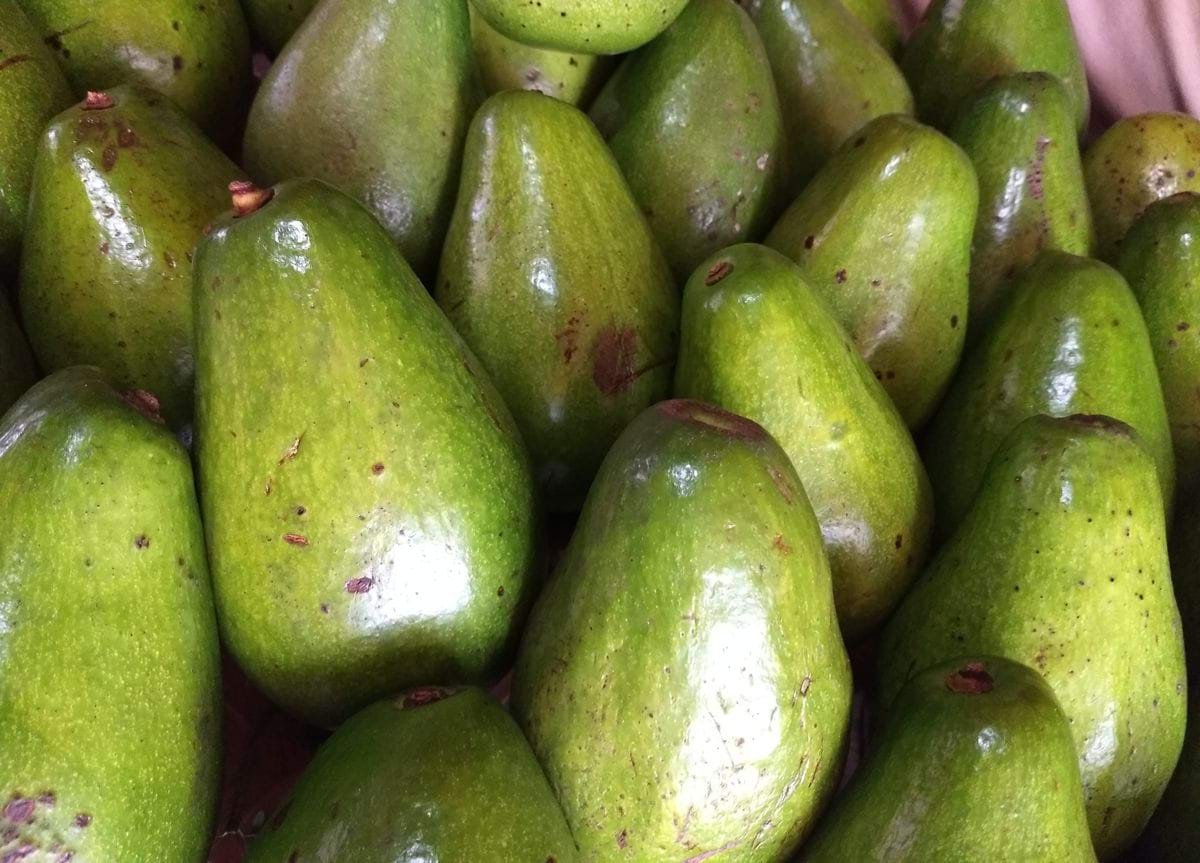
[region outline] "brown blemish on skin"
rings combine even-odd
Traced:
[[[792,553],[792,549],[781,534],[777,534],[772,543],[773,547],[783,555],[789,555]]]
[[[766,436],[766,432],[757,424],[750,420],[709,404],[689,399],[674,399],[659,403],[656,408],[667,417],[711,431],[716,431],[728,437],[747,440],[760,440]]]
[[[75,826],[82,829],[89,827],[92,822],[92,817],[89,813],[83,812],[75,814],[73,821]]]
[[[800,692],[801,696],[806,696],[811,688],[812,680],[810,676],[806,675],[803,679],[800,688]]]
[[[381,462],[377,462],[373,464],[371,470],[372,474],[377,476],[382,474],[385,470],[385,465]]]
[[[1176,327],[1176,330],[1180,332],[1185,332],[1190,329],[1190,324],[1186,322],[1179,322]]]
[[[499,586],[497,590],[497,596],[502,598],[505,594],[505,589],[503,586]]]
[[[29,823],[33,821],[36,808],[35,800],[20,795],[16,795],[4,806],[3,815],[4,820],[16,824]]]
[[[32,59],[30,55],[26,54],[16,54],[0,62],[0,71],[3,71],[8,68],[29,60]]]
[[[265,496],[270,496],[272,492],[273,488],[273,477],[268,477],[265,482],[264,487],[264,492]]]
[[[184,67],[184,59],[179,55],[174,55],[172,59],[172,65],[174,72],[179,73]]]
[[[577,344],[580,322],[578,316],[571,316],[568,320],[566,326],[554,336],[556,342],[562,354],[565,363],[570,363],[577,350]]]
[[[161,407],[159,399],[153,394],[145,390],[139,389],[130,389],[122,392],[121,397],[124,402],[148,420],[162,426],[164,422],[160,412]]]
[[[592,353],[593,381],[598,390],[606,395],[616,395],[626,390],[638,376],[635,364],[638,340],[636,332],[633,327],[619,328],[610,326],[601,330],[594,344]]]
[[[102,154],[101,165],[104,171],[109,172],[115,167],[118,157],[116,149],[112,146],[109,146],[104,149]]]
[[[400,700],[400,709],[411,709],[418,708],[433,704],[457,694],[459,690],[452,688],[431,686],[416,689],[402,696]]]
[[[147,549],[150,545],[150,540],[144,533],[135,538],[134,543],[135,547],[139,549]]]
[[[298,455],[305,433],[301,433],[288,447],[278,461],[278,465],[282,465],[292,460]]]
[[[804,247],[806,250],[810,250],[814,247],[815,241],[815,235],[808,235],[804,241]]]
[[[1076,414],[1068,417],[1066,421],[1075,425],[1086,428],[1094,428],[1107,431],[1127,437],[1133,437],[1133,428],[1121,421],[1108,416],[1096,414]]]
[[[981,662],[971,662],[946,677],[946,686],[950,691],[960,694],[973,695],[990,693],[994,687],[994,680]]]
[[[844,268],[838,270],[835,274],[835,281],[839,284],[844,284],[847,280],[847,272]]]
[[[1046,152],[1052,142],[1048,138],[1040,137],[1036,143],[1035,154],[1027,177],[1027,181],[1031,194],[1035,199],[1040,200],[1044,197],[1044,167]]]
[[[616,841],[619,849],[625,849],[628,843],[627,836],[627,829],[622,829],[618,835],[617,833]]]
[[[293,533],[288,533],[283,536],[283,539],[286,543],[297,546],[305,547],[309,545],[309,540],[305,536]]]
[[[106,92],[88,91],[82,105],[83,110],[87,111],[111,109],[114,105],[114,100]]]
[[[374,579],[370,577],[365,576],[348,580],[345,584],[345,589],[347,593],[354,594],[360,594],[369,592],[373,587],[375,583]]]
[[[128,149],[136,146],[140,143],[140,139],[134,130],[127,125],[121,125],[118,130],[117,135],[117,142],[119,147]]]
[[[769,465],[767,469],[770,477],[777,490],[784,499],[787,504],[792,505],[795,501],[796,491],[785,475],[777,468],[773,465]]]
[[[274,190],[270,188],[262,189],[249,181],[235,181],[230,183],[228,189],[231,194],[234,217],[240,218],[253,213],[265,206],[274,196]]]
[[[734,265],[729,260],[723,260],[715,263],[709,270],[704,281],[706,286],[713,286],[717,284],[734,271]]]

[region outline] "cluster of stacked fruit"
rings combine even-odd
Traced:
[[[250,682],[322,742],[288,799],[236,833],[251,863],[958,861],[1196,860],[1200,853],[1200,712],[1189,727],[1184,639],[1200,629],[1200,121],[1176,113],[1124,118],[1081,152],[1088,88],[1065,0],[936,0],[906,46],[883,0],[257,0],[0,0],[0,275],[0,505],[0,862],[11,863],[198,863],[210,852],[222,763],[222,650],[228,697]],[[275,63],[251,62],[251,32]]]

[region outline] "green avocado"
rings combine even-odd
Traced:
[[[820,528],[787,455],[759,425],[698,401],[661,402],[638,417],[615,443],[593,485],[563,560],[534,609],[517,659],[512,707],[557,793],[585,861],[634,860],[655,863],[723,859],[754,863],[788,860],[837,786],[852,697],[849,666],[838,628]]]
[[[489,94],[511,89],[535,90],[576,106],[588,106],[615,66],[615,58],[604,56],[556,51],[522,44],[500,33],[470,6],[470,20],[475,59],[485,91]]]
[[[117,386],[147,389],[161,398],[164,414],[174,426],[186,422],[192,414],[193,361],[191,252],[209,221],[228,207],[228,184],[245,175],[166,98],[144,87],[123,86],[72,107],[54,119],[45,132],[35,169],[21,270],[20,302],[25,328],[39,362],[48,372],[78,364],[93,364],[111,371]]]
[[[888,115],[866,125],[834,155],[772,229],[765,243],[798,262],[844,327],[910,427],[918,429],[935,409],[960,360],[967,322],[970,251],[980,192],[971,162],[953,141],[903,115]]]
[[[973,161],[980,186],[980,205],[972,251],[968,344],[973,344],[986,331],[1014,277],[1047,247],[1087,257],[1093,250],[1093,226],[1069,96],[1056,77],[1036,71],[999,77],[988,83],[960,114],[951,135]]]
[[[288,800],[250,849],[246,863],[295,863],[334,860],[374,863],[457,861],[532,863],[575,863],[579,856],[560,808],[546,778],[512,717],[483,690],[424,687],[367,707],[346,721],[320,749]]]
[[[454,204],[463,144],[469,122],[482,98],[473,56],[466,0],[339,0],[318,5],[286,46],[263,81],[249,114],[244,145],[245,167],[261,183],[275,183],[288,178],[313,177],[328,182],[366,206],[387,229],[414,270],[425,280],[432,276]]]
[[[317,4],[318,0],[241,0],[244,11],[252,32],[272,55],[277,55],[300,26],[311,11]]]
[[[475,117],[467,140],[461,189],[445,246],[434,296],[488,370],[523,431],[547,505],[554,510],[577,510],[602,458],[623,428],[647,406],[667,395],[677,344],[679,296],[665,260],[614,159],[586,115],[557,99],[526,91],[507,91],[491,96]]]
[[[885,628],[879,647],[879,703],[889,706],[905,681],[932,664],[966,654],[1003,656],[1038,670],[1054,691],[1070,723],[1081,770],[1092,837],[1100,859],[1112,859],[1135,839],[1154,809],[1178,757],[1183,738],[1186,688],[1182,637],[1167,557],[1162,497],[1155,462],[1132,428],[1110,417],[1076,416],[1065,418],[1031,417],[1015,429],[993,458],[972,507]]]
[[[0,415],[4,414],[7,410],[37,379],[37,370],[26,339],[19,326],[10,307],[2,285],[0,287]]]
[[[470,0],[476,9],[499,32],[524,44],[566,52],[582,52],[592,54],[618,54],[633,50],[650,41],[669,26],[687,4],[689,0],[532,0]]]
[[[760,32],[778,87],[788,141],[789,192],[794,198],[837,149],[867,122],[888,113],[913,114],[913,98],[905,79],[889,54],[838,0],[742,0]]]
[[[786,146],[782,117],[770,67],[754,24],[742,9],[730,0],[693,0],[665,32],[625,60],[597,98],[590,115],[608,143],[678,280],[684,281],[705,258],[728,245],[763,236],[783,204]]]
[[[793,261],[763,246],[741,245],[726,250],[706,262],[688,283],[684,293],[680,352],[676,369],[675,395],[705,400],[760,423],[775,437],[792,461],[816,512],[831,566],[834,595],[842,633],[855,641],[877,627],[897,604],[926,560],[933,518],[930,486],[912,439],[896,409],[847,336]]]
[[[864,25],[878,43],[890,54],[895,55],[899,50],[902,41],[899,18],[891,0],[841,0],[842,4]]]
[[[220,759],[219,647],[201,525],[188,454],[154,416],[155,399],[145,392],[117,393],[98,369],[78,367],[56,373],[31,389],[0,421],[0,665],[0,859],[30,863],[73,861],[202,861],[211,840]]]
[[[805,849],[803,863],[847,863],[851,861],[886,861],[890,863],[960,863],[977,860],[992,863],[1095,863],[1070,725],[1050,688],[1035,671],[1004,658],[985,657],[944,661],[915,675],[902,687],[864,764]]]
[[[18,0],[63,66],[78,96],[124,84],[140,84],[165,94],[206,131],[225,142],[236,133],[234,123],[249,92],[251,66],[248,29],[238,0],[155,0],[152,11],[136,0]]]
[[[1170,422],[1176,462],[1177,483],[1187,498],[1200,487],[1200,362],[1200,193],[1181,193],[1151,205],[1124,238],[1118,265],[1140,302],[1156,360]]]
[[[28,194],[39,141],[44,127],[49,120],[72,102],[72,94],[61,69],[15,0],[0,0],[0,116],[3,120],[0,124],[0,272],[16,264],[23,234]]]
[[[196,430],[201,496],[224,644],[270,699],[313,723],[332,726],[365,704],[418,681],[485,681],[502,669],[534,587],[535,537],[534,487],[528,460],[510,414],[480,368],[371,214],[321,181],[299,179],[270,190],[246,190],[197,249],[195,275],[197,350]]]
[[[1085,177],[1095,219],[1099,257],[1114,263],[1119,258],[1121,243],[1127,231],[1150,204],[1181,192],[1200,192],[1200,120],[1178,113],[1152,113],[1121,119],[1094,142],[1084,155]]]
[[[1090,99],[1083,61],[1073,27],[1067,0],[933,0],[911,36],[903,52],[902,67],[913,89],[920,117],[938,128],[950,128],[962,106],[974,97],[977,90],[995,76],[1021,72],[1047,72],[1058,78],[1068,91],[1077,132],[1082,133],[1089,121]]]
[[[1014,427],[1035,414],[1063,416],[1079,413],[1099,413],[1112,416],[1136,428],[1158,464],[1162,500],[1171,508],[1175,478],[1170,429],[1147,330],[1134,295],[1122,277],[1104,263],[1048,250],[1018,279],[992,327],[968,356],[928,431],[923,448],[936,499],[939,534],[948,535],[970,507],[994,452]]]

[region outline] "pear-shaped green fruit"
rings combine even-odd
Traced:
[[[1154,460],[1131,427],[1107,417],[1081,416],[1054,418],[1038,415],[1017,426],[994,457],[970,511],[887,625],[880,646],[880,702],[889,705],[907,678],[934,663],[967,653],[1003,656],[1037,669],[1052,687],[1070,722],[1083,781],[1092,836],[1100,859],[1111,859],[1136,838],[1154,809],[1178,757],[1184,731],[1185,689],[1183,647],[1167,557],[1162,497]]]
[[[436,298],[491,375],[522,430],[549,507],[558,510],[577,509],[603,456],[628,422],[667,393],[676,350],[679,298],[664,257],[609,151],[586,116],[573,107],[539,93],[507,91],[492,96],[475,117],[467,141],[461,187],[436,286]]]
[[[563,815],[546,778],[516,724],[499,703],[477,688],[423,687],[366,708],[345,722],[321,748],[268,829],[251,846],[246,863],[295,863],[306,860],[343,860],[358,863],[394,863],[398,861],[516,861],[574,863],[579,856]]]
[[[18,0],[61,62],[77,95],[127,84],[141,84],[166,95],[205,130],[226,142],[236,133],[235,122],[250,91],[250,53],[248,29],[238,0],[155,0],[152,10],[137,0]]]
[[[1151,113],[1122,119],[1109,128],[1084,154],[1085,177],[1095,219],[1099,257],[1115,263],[1120,254],[1120,245],[1127,231],[1150,204],[1181,192],[1200,192],[1200,120],[1181,113]]]
[[[663,34],[625,60],[598,96],[590,115],[605,137],[677,278],[682,282],[708,256],[727,245],[763,236],[783,203],[785,135],[773,78],[758,33],[746,13],[733,0],[694,0]]]
[[[317,4],[317,0],[241,0],[251,30],[271,54],[278,54]]]
[[[80,364],[95,364],[111,372],[118,386],[148,389],[161,399],[165,416],[175,426],[191,417],[193,380],[192,285],[192,252],[207,223],[228,206],[227,184],[244,175],[166,97],[144,88],[125,86],[95,95],[58,116],[46,130],[35,169],[21,270],[20,304],[26,331],[40,364],[48,371]]]
[[[865,763],[804,850],[804,863],[842,863],[867,860],[889,863],[959,863],[984,860],[994,863],[1095,863],[1071,730],[1053,692],[1034,670],[1000,657],[971,658],[943,662],[914,675],[902,688]]]
[[[1048,72],[1061,80],[1069,95],[1078,133],[1087,127],[1090,105],[1088,83],[1066,0],[933,0],[903,50],[902,69],[911,83],[921,118],[940,128],[949,128],[966,102],[972,99],[979,88],[995,76],[1019,72]]]
[[[673,863],[723,857],[749,863],[785,860],[806,834],[837,783],[849,716],[852,680],[838,628],[820,531],[806,494],[785,453],[759,425],[709,405],[683,400],[660,403],[645,412],[623,433],[604,462],[561,563],[535,608],[519,654],[513,688],[513,710],[552,782],[585,861],[622,860]]]
[[[376,221],[354,201],[317,180],[297,180],[271,190],[239,189],[234,215],[223,217],[197,250],[195,291],[197,340],[197,444],[205,522],[225,645],[269,698],[311,721],[332,725],[376,698],[422,680],[470,681],[487,679],[501,668],[529,598],[534,554],[534,488],[524,448],[502,400]]]
[[[775,226],[765,242],[797,262],[834,312],[910,427],[920,427],[936,407],[958,364],[966,331],[971,240],[977,212],[979,192],[973,166],[962,151],[943,135],[904,116],[881,117],[863,128],[835,154]]]
[[[842,4],[864,25],[879,44],[890,54],[896,54],[901,46],[901,30],[897,12],[891,0],[841,0]]]
[[[466,129],[482,97],[474,65],[468,12],[465,0],[397,0],[383,4],[373,0],[332,0],[315,8],[278,58],[264,80],[250,112],[244,146],[246,168],[259,182],[274,183],[291,177],[314,177],[328,182],[365,205],[388,230],[409,263],[423,279],[432,276],[452,209]]]
[[[32,388],[0,421],[0,620],[0,857],[13,861],[200,861],[210,844],[220,762],[219,649],[202,530],[188,454],[154,416],[154,398],[145,392],[116,393],[98,369],[82,367],[59,372]]]
[[[998,77],[984,86],[975,100],[967,104],[954,126],[952,136],[974,163],[980,187],[980,205],[972,252],[968,342],[973,344],[988,327],[1014,276],[1031,263],[1042,249],[1050,248],[1084,256],[1091,254],[1093,243],[1092,221],[1069,96],[1060,82],[1048,73],[1034,72]]]
[[[759,29],[777,83],[788,140],[788,162],[791,196],[795,196],[845,140],[869,121],[890,113],[912,114],[913,96],[897,65],[860,22],[837,0],[742,0]]]
[[[28,193],[36,155],[43,128],[50,119],[71,103],[72,95],[63,73],[50,52],[15,0],[0,0],[0,117],[4,118],[0,124],[0,270],[6,270],[16,263],[24,229]]]
[[[847,638],[859,638],[880,624],[896,605],[926,560],[933,516],[931,490],[911,436],[883,388],[857,353],[848,337],[793,261],[763,246],[741,245],[726,250],[706,262],[689,281],[684,294],[680,351],[676,371],[675,395],[705,400],[760,423],[775,437],[792,461],[817,514],[831,567],[835,601],[842,631]]]
[[[2,286],[0,286],[0,416],[37,380],[37,372],[28,344],[12,312]]]
[[[471,7],[471,29],[475,59],[486,92],[490,94],[511,89],[534,90],[577,106],[588,106],[615,66],[615,58],[588,54],[563,52],[523,44],[507,37],[494,28]]]
[[[927,433],[924,449],[935,494],[939,533],[946,536],[967,512],[996,449],[1016,426],[1033,415],[1065,416],[1082,412],[1110,415],[1136,428],[1158,464],[1162,499],[1171,507],[1175,475],[1169,424],[1149,338],[1136,298],[1119,274],[1103,263],[1049,250],[1019,278],[993,326],[971,352]]]
[[[1123,240],[1119,265],[1141,305],[1156,360],[1172,431],[1178,484],[1188,497],[1200,486],[1200,378],[1200,193],[1182,193],[1151,205]]]
[[[616,54],[630,51],[648,42],[668,27],[689,0],[529,0],[471,0],[474,6],[497,31],[521,43],[564,52],[582,52],[592,54]]]

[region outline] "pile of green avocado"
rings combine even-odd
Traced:
[[[1200,859],[1200,689],[1187,671],[1200,666],[1200,120],[1177,113],[1128,117],[1089,138],[1089,92],[1066,0],[935,0],[906,44],[889,0],[0,0],[0,863],[216,863],[217,808],[237,807],[238,753],[223,753],[231,670],[308,730],[320,748],[289,794],[233,838],[245,863],[1179,863]]]

